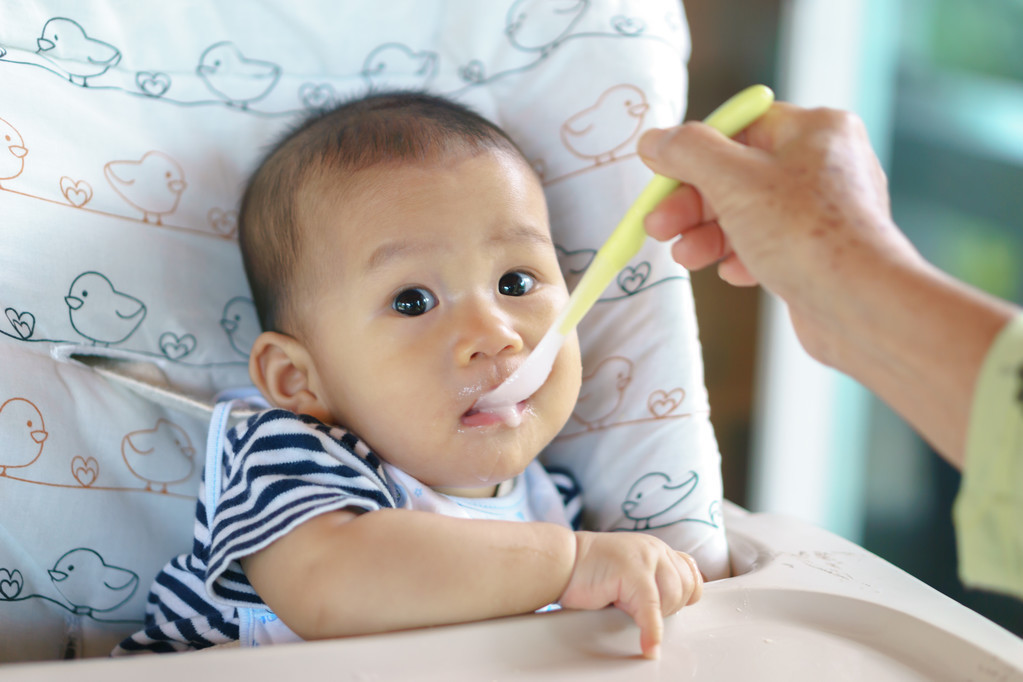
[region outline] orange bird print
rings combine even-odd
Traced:
[[[613,87],[603,93],[594,104],[570,117],[561,127],[561,138],[568,150],[578,157],[591,160],[597,165],[612,161],[620,151],[630,145],[637,137],[641,129],[649,105],[643,92],[634,85],[622,84]]]
[[[44,442],[48,436],[41,413],[35,404],[24,398],[16,397],[8,400],[0,406],[0,467],[0,476],[6,475],[10,469],[27,467],[36,461],[41,454]]]
[[[163,216],[171,214],[176,210],[182,194],[187,185],[182,168],[176,161],[164,153],[156,151],[148,151],[139,161],[118,160],[107,163],[104,167],[104,173],[112,188],[129,204],[143,213],[143,221],[161,225]]]

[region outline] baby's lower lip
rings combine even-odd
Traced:
[[[505,423],[503,419],[495,413],[482,411],[478,411],[474,409],[471,409],[461,416],[461,423],[465,426],[475,427],[496,425]],[[523,413],[525,407],[526,401],[522,401],[515,406],[519,414]]]

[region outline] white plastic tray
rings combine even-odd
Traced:
[[[706,585],[703,601],[668,619],[661,661],[639,659],[638,629],[619,611],[550,613],[391,634],[251,650],[231,649],[190,654],[120,660],[17,665],[0,668],[0,678],[17,682],[72,677],[77,680],[123,680],[157,682],[231,677],[237,679],[321,679],[379,682],[390,680],[758,680],[972,680],[1023,681],[1023,641],[865,550],[823,530],[781,517],[751,513],[729,505],[725,511],[737,577]]]

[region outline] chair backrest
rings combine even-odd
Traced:
[[[678,0],[503,0],[397,0],[384,4],[350,0],[135,3],[12,0],[0,25],[0,374],[0,661],[103,654],[141,623],[149,581],[170,557],[189,548],[208,415],[200,406],[221,390],[247,384],[247,352],[258,329],[235,241],[238,197],[264,146],[305,112],[374,87],[420,87],[461,100],[497,121],[518,141],[545,180],[555,238],[571,285],[651,174],[634,154],[640,131],[677,122],[684,113],[688,33]],[[587,524],[598,529],[647,529],[696,554],[711,577],[728,571],[721,516],[719,458],[709,419],[688,277],[661,245],[650,243],[619,277],[581,326],[586,381],[574,418],[544,456],[575,471],[585,488]]]

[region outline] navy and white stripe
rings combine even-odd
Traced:
[[[265,606],[242,571],[239,560],[263,548],[315,516],[337,509],[356,508],[367,511],[399,507],[400,492],[385,472],[384,465],[363,441],[344,429],[328,426],[311,417],[276,409],[258,413],[226,434],[220,468],[210,465],[199,489],[192,552],[175,557],[158,575],[149,593],[145,629],[122,642],[113,655],[143,651],[165,652],[204,648],[239,640],[239,608],[261,608]],[[566,472],[553,472],[551,478],[566,504],[567,517],[577,528],[581,507],[577,483]],[[207,478],[221,489],[207,497]],[[207,519],[207,501],[216,506],[212,519]]]
[[[141,651],[175,651],[201,648],[238,640],[238,606],[263,606],[238,564],[238,559],[261,549],[306,520],[323,513],[342,508],[360,508],[368,511],[395,506],[394,494],[385,477],[379,458],[360,440],[343,429],[327,426],[314,419],[278,409],[259,413],[229,432],[223,452],[221,487],[211,532],[207,522],[205,479],[201,485],[197,504],[192,553],[175,557],[156,578],[147,601],[146,628],[121,643],[114,654]]]
[[[580,485],[573,475],[566,469],[551,467],[544,467],[560,496],[565,508],[565,515],[572,529],[578,531],[581,527],[583,504]]]

